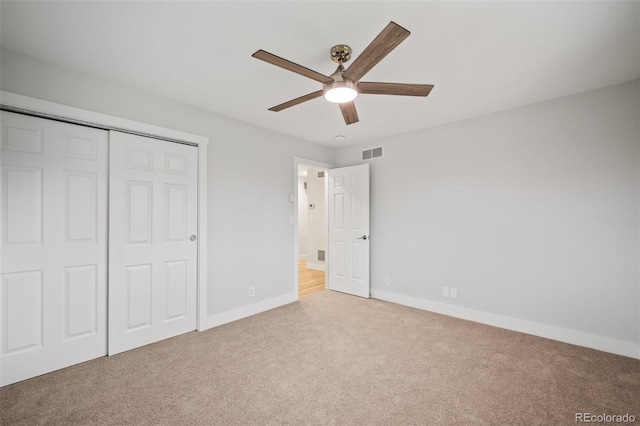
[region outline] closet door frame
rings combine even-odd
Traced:
[[[184,143],[198,147],[198,240],[197,302],[197,331],[207,330],[207,207],[207,150],[209,141],[207,137],[175,130],[69,106],[4,91],[0,91],[0,109],[20,113],[108,130],[116,130],[178,143]]]

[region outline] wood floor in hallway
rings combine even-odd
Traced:
[[[315,292],[320,291],[325,289],[325,272],[323,271],[308,269],[306,260],[299,260],[298,264],[299,276],[299,298]]]

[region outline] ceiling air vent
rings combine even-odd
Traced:
[[[362,151],[362,160],[369,160],[375,158],[382,157],[382,147],[377,147],[379,148],[374,148]]]
[[[325,176],[325,171],[318,171],[317,174],[317,178],[324,178]]]

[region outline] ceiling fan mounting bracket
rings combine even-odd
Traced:
[[[352,50],[348,45],[340,44],[341,45],[336,45],[332,47],[330,51],[331,55],[331,59],[335,62],[341,64],[348,62],[351,58]]]

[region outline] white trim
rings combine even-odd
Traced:
[[[187,142],[196,145],[198,149],[198,240],[198,301],[197,330],[202,331],[207,319],[207,249],[207,148],[209,141],[208,137],[197,135],[144,123],[47,101],[0,90],[0,103],[5,106],[22,109],[42,114],[72,119],[101,126],[121,129],[153,136]]]
[[[166,128],[87,110],[25,96],[9,92],[0,91],[0,103],[9,107],[13,107],[50,115],[65,117],[107,127],[111,127],[143,133],[160,137],[173,139],[193,143],[198,145],[202,144],[207,145],[210,138],[202,136]]]
[[[197,330],[202,331],[205,329],[204,324],[208,316],[208,230],[208,212],[207,208],[208,204],[207,197],[208,169],[208,137],[205,143],[198,145],[198,287]]]
[[[324,271],[326,270],[326,266],[324,263],[320,263],[312,262],[307,261],[307,269],[311,269],[320,271]]]
[[[203,329],[213,328],[221,325],[255,315],[269,310],[292,303],[297,302],[298,298],[297,290],[294,292],[277,297],[258,302],[253,304],[217,314],[207,317]]]
[[[293,234],[294,244],[294,260],[293,264],[294,272],[294,277],[292,286],[297,298],[299,282],[298,265],[298,228],[299,224],[298,209],[298,170],[299,166],[309,166],[320,169],[325,171],[325,177],[328,177],[328,170],[333,167],[332,165],[312,160],[305,159],[300,157],[293,157],[293,182],[294,204],[293,208],[294,218],[294,230]],[[324,182],[325,186],[324,190],[325,200],[325,218],[328,218],[328,205],[327,201],[328,197],[328,179],[324,178]],[[325,253],[325,259],[329,259],[329,251],[327,246]],[[325,241],[327,241],[328,229],[328,224],[325,233]],[[328,261],[325,262],[327,271],[330,266]],[[325,288],[328,280],[325,277]]]
[[[297,184],[297,166],[300,165],[309,166],[314,168],[323,169],[327,170],[334,167],[332,164],[324,163],[299,157],[293,157],[296,182]]]
[[[305,260],[307,259],[307,255],[306,253],[304,254],[299,254],[298,256],[298,260]]]
[[[436,313],[506,329],[594,349],[625,356],[640,359],[640,344],[633,343],[587,333],[505,316],[485,312],[409,296],[389,292],[381,290],[371,289],[371,297],[377,299]]]

